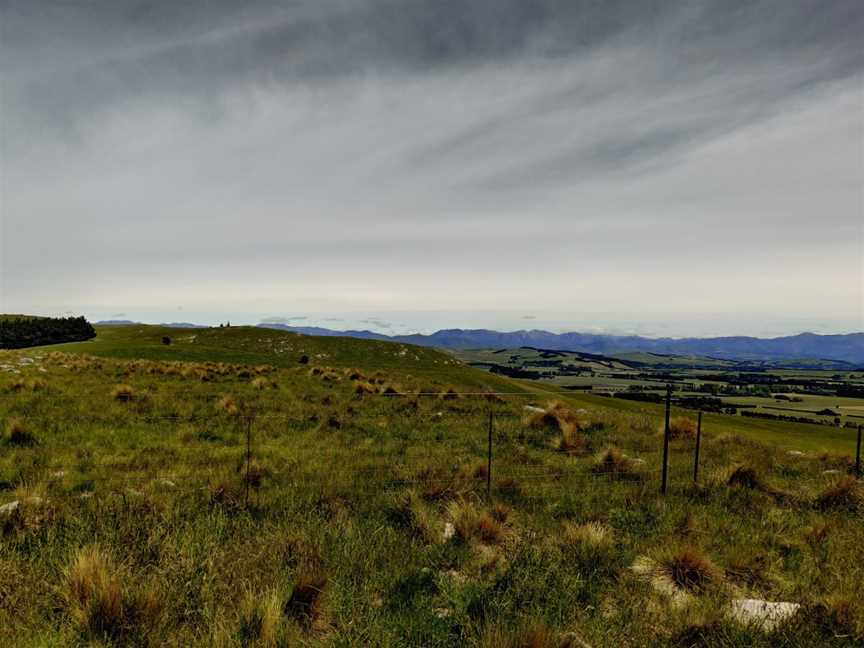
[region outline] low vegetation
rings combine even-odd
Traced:
[[[322,359],[299,337],[308,362],[243,362],[252,352],[238,336],[239,359],[124,358],[119,343],[108,358],[45,350],[0,352],[0,430],[0,646],[210,646],[376,645],[387,646],[847,646],[864,642],[864,565],[862,487],[846,455],[797,452],[748,440],[717,418],[704,418],[700,482],[692,480],[693,439],[683,433],[671,444],[668,494],[659,495],[661,412],[526,386],[473,370],[411,361],[401,368],[364,359],[358,350]],[[774,627],[742,622],[729,613],[733,601],[744,599],[797,603],[797,612]],[[169,346],[154,338],[153,354],[172,353],[186,343],[175,333]],[[493,448],[491,473],[486,456],[491,412]],[[489,398],[490,390],[518,395]]]

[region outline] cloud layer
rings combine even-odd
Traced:
[[[140,319],[180,307],[200,314],[365,312],[368,325],[389,321],[386,312],[460,311],[469,327],[476,312],[537,312],[538,321],[595,313],[611,322],[667,321],[714,313],[737,331],[763,319],[794,322],[817,315],[835,329],[855,328],[862,317],[862,90],[864,6],[854,1],[577,2],[560,0],[207,2],[149,3],[120,1],[35,3],[5,0],[2,18],[2,309],[38,312],[81,310],[95,315],[122,310]]]

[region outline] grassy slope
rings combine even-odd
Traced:
[[[468,387],[504,390],[513,388],[513,384],[502,378],[461,365],[448,354],[429,348],[396,343],[340,337],[312,337],[284,331],[253,327],[242,327],[199,329],[175,329],[156,326],[134,325],[130,326],[96,326],[97,337],[89,341],[44,347],[40,350],[82,353],[108,358],[203,362],[208,361],[296,368],[300,356],[308,355],[311,364],[345,367],[361,367],[371,370],[394,370],[403,375],[416,374],[429,378],[452,382]],[[171,338],[172,345],[162,345],[163,335]]]
[[[299,356],[308,354],[313,364],[388,370],[404,377],[414,376],[459,386],[465,390],[489,390],[500,392],[550,393],[583,406],[597,407],[609,412],[641,413],[656,416],[662,416],[662,406],[560,391],[556,387],[532,381],[516,381],[462,365],[446,353],[424,347],[350,338],[304,336],[289,332],[251,327],[200,329],[172,329],[155,326],[98,326],[95,340],[45,347],[41,349],[124,359],[137,359],[229,362],[243,364],[267,364],[279,367],[296,367]],[[854,452],[855,430],[706,413],[704,425],[784,448],[811,451]],[[167,347],[161,341],[163,336],[171,337],[173,343]]]
[[[18,514],[3,520],[0,566],[0,645],[59,646],[87,644],[206,646],[277,645],[488,646],[557,645],[560,633],[575,631],[592,645],[667,646],[735,646],[844,646],[864,637],[864,549],[860,542],[861,509],[819,508],[813,499],[834,478],[822,472],[846,467],[838,458],[797,457],[725,433],[727,417],[706,418],[701,490],[689,488],[692,442],[672,442],[669,496],[658,497],[661,410],[649,405],[568,393],[572,407],[584,406],[590,452],[571,457],[555,449],[558,431],[524,425],[524,404],[541,405],[554,393],[531,382],[521,386],[526,395],[491,403],[483,398],[355,398],[351,379],[294,365],[257,372],[228,366],[95,359],[40,350],[0,353],[0,363],[21,373],[0,376],[0,425],[18,418],[39,442],[31,446],[11,443],[8,428],[0,445],[0,502],[24,501]],[[638,556],[662,557],[679,546],[691,546],[718,565],[719,581],[680,610],[627,569]],[[72,594],[66,575],[83,547],[96,545],[110,559],[107,574],[118,583],[120,608],[83,607]],[[807,606],[798,619],[772,634],[738,626],[722,613],[735,595],[797,601]],[[473,389],[490,375],[463,368],[419,365],[385,370],[381,378],[409,391],[434,392],[446,384]],[[252,443],[256,480],[249,509],[244,509],[244,425],[217,405],[226,394],[258,412]],[[298,340],[325,354],[331,366],[377,364],[392,357],[360,342]],[[610,444],[643,461],[640,482],[592,477],[594,454]],[[282,612],[304,574],[326,574],[320,613],[311,624]],[[128,333],[70,347],[123,356],[126,343],[156,354],[181,350],[161,347],[158,329],[143,341]],[[494,411],[495,455],[492,496],[506,515],[485,500],[484,462],[489,408]],[[769,489],[731,489],[722,480],[736,463],[753,465]],[[600,523],[612,540],[601,545],[565,540],[563,524]],[[236,359],[241,352],[261,364],[261,351],[250,347],[258,331],[215,331],[237,342],[220,357]],[[111,390],[121,382],[132,386],[133,401],[117,401]],[[459,528],[454,540],[442,539],[447,522]],[[261,620],[272,601],[276,614]]]

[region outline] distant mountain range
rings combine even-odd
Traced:
[[[95,323],[95,325],[114,326],[123,326],[140,325],[140,322],[129,320],[103,320]],[[174,322],[170,323],[163,323],[157,325],[168,328],[209,328],[208,326],[185,322]]]
[[[440,330],[430,335],[415,334],[390,336],[366,330],[337,331],[318,327],[300,327],[271,323],[262,323],[257,326],[317,336],[340,336],[401,342],[419,345],[454,349],[531,347],[592,353],[609,354],[639,351],[659,354],[703,356],[741,361],[814,359],[845,362],[855,366],[864,366],[864,333],[822,335],[810,333],[774,338],[760,338],[741,336],[706,338],[654,338],[570,332],[557,334],[541,330],[523,330],[511,332],[501,332],[484,329],[452,329]]]

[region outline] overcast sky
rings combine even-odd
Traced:
[[[0,155],[0,311],[49,314],[71,312],[148,321],[256,321],[274,317],[338,328],[357,325],[384,331],[432,330],[444,326],[631,331],[652,334],[773,334],[863,330],[864,309],[864,4],[859,0],[460,0],[284,0],[280,2],[91,0],[0,0]]]

